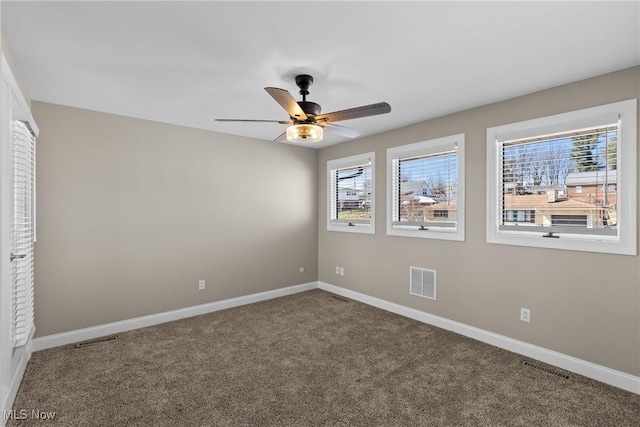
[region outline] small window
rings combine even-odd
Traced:
[[[487,132],[488,155],[487,242],[507,244],[636,255],[636,99],[613,104],[491,128]]]
[[[328,185],[328,209],[327,230],[374,234],[375,230],[374,215],[374,168],[375,152],[328,161],[327,165]]]
[[[387,149],[388,197],[387,206],[388,210],[387,231],[389,235],[464,241],[464,134],[456,135]]]

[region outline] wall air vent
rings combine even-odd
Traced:
[[[436,300],[436,271],[412,266],[410,269],[410,294]]]

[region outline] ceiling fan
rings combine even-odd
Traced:
[[[299,93],[302,97],[302,101],[296,101],[292,95],[286,90],[273,87],[264,88],[289,114],[290,120],[264,120],[242,119],[215,119],[216,121],[239,122],[269,122],[290,125],[287,130],[273,140],[279,142],[287,140],[291,142],[317,142],[322,140],[324,129],[341,136],[352,138],[358,137],[362,134],[354,129],[334,124],[334,122],[390,113],[391,109],[390,105],[384,102],[322,114],[320,105],[306,100],[306,96],[310,94],[308,88],[313,84],[313,76],[302,74],[295,77],[296,84],[300,89]]]

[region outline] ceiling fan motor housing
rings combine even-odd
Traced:
[[[312,117],[319,115],[321,111],[321,106],[318,104],[313,102],[305,101],[298,101],[298,104],[307,116],[311,118]]]

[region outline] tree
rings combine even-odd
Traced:
[[[544,179],[547,172],[546,167],[546,153],[539,147],[533,146],[529,153],[529,170],[530,182],[535,186],[541,185]]]
[[[617,170],[617,136],[614,136],[608,141],[606,150],[607,166],[612,170]]]
[[[548,184],[552,186],[564,186],[567,175],[571,169],[571,162],[568,147],[560,145],[553,145],[550,150],[545,155],[546,176],[548,181]]]
[[[514,183],[514,188],[520,188],[524,187],[526,179],[530,171],[530,155],[528,147],[524,145],[515,145],[505,149],[504,156],[504,168],[505,178],[508,177],[508,181],[504,181]]]
[[[581,135],[572,138],[571,158],[575,163],[576,169],[580,172],[587,172],[601,170],[606,166],[601,164],[599,157],[597,154],[599,140],[602,134],[595,134]]]
[[[433,175],[426,180],[427,184],[432,194],[437,197],[444,197],[447,193],[447,185],[444,180],[441,174],[438,173],[437,175]]]

